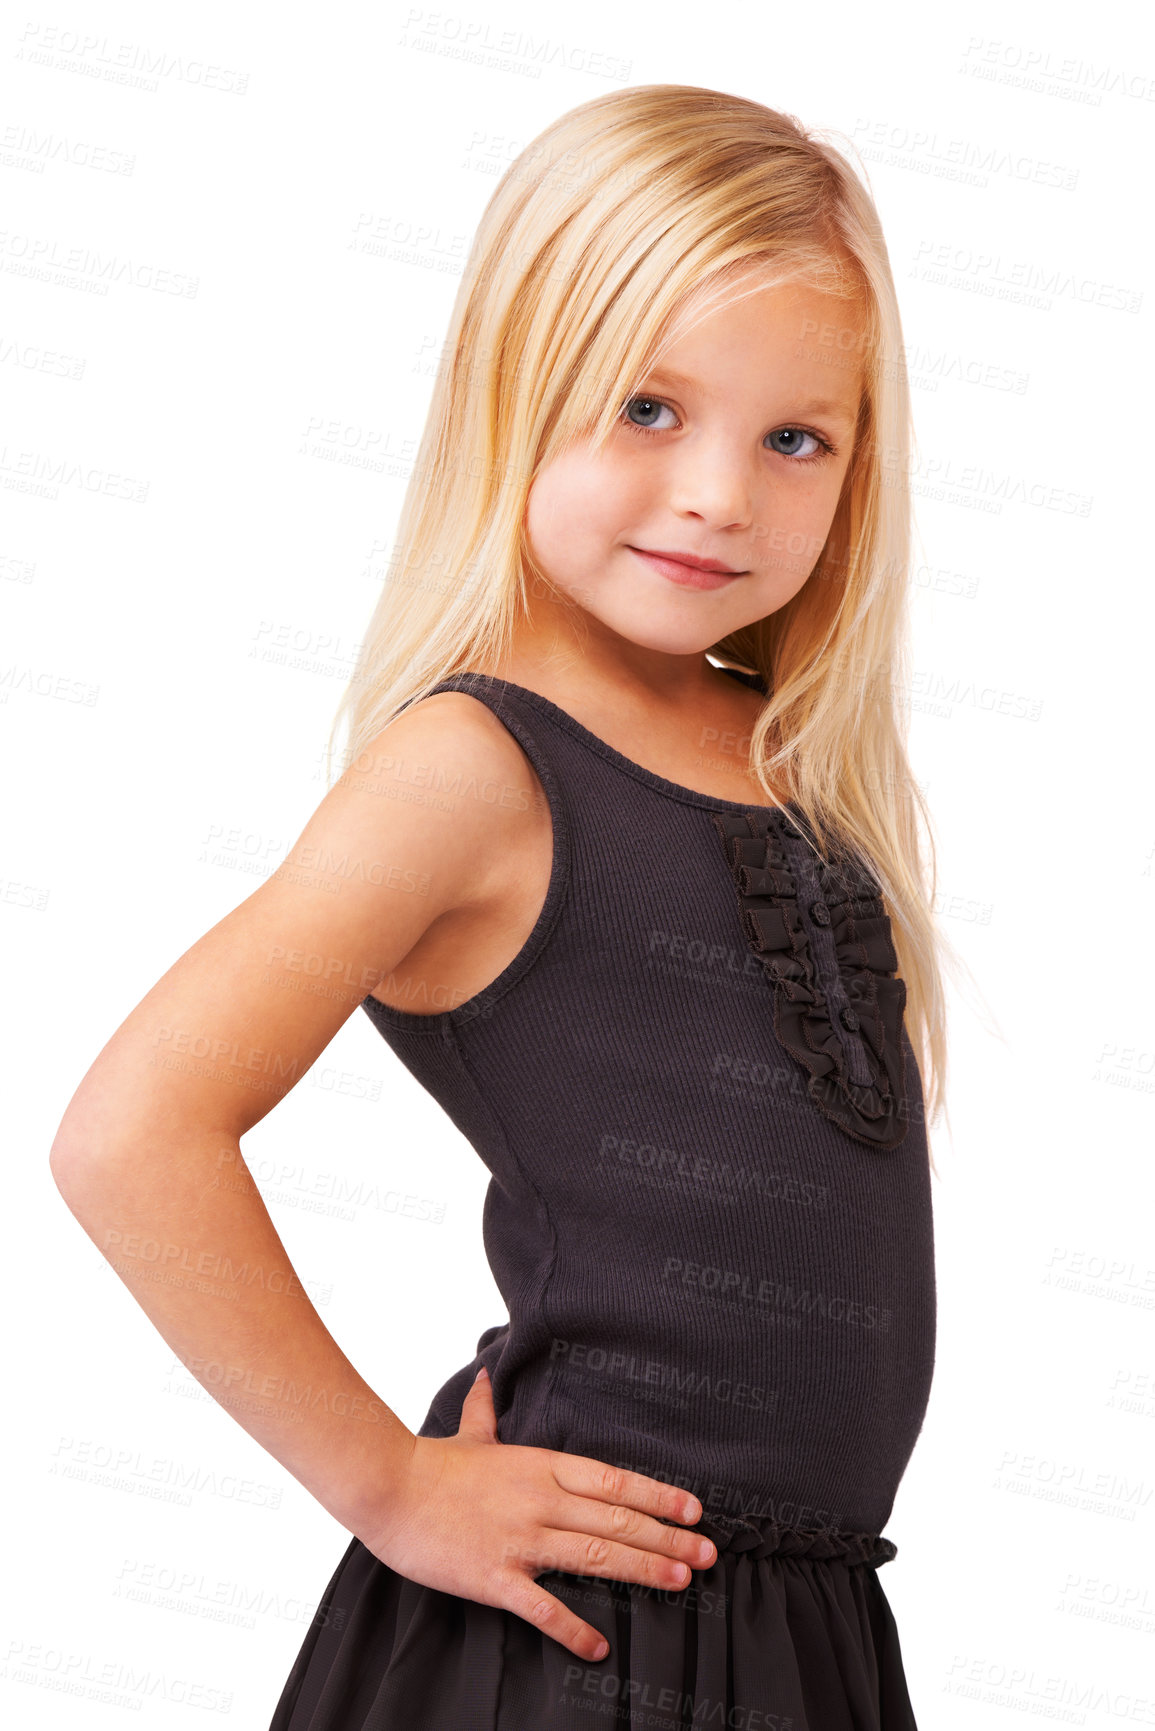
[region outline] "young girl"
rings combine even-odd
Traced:
[[[621,90],[563,115],[510,168],[484,214],[457,302],[394,562],[346,699],[349,761],[278,872],[173,965],[117,1032],[77,1091],[52,1150],[64,1197],[186,1365],[215,1367],[205,1385],[352,1533],[272,1715],[272,1731],[543,1731],[591,1723],[778,1731],[904,1731],[914,1725],[895,1624],[877,1572],[897,1551],[882,1533],[924,1417],[934,1362],[935,1292],[926,1104],[936,1111],[944,1074],[941,958],[894,686],[904,671],[909,433],[899,309],[876,210],[845,159],[787,116],[710,89],[663,85]],[[305,1296],[241,1157],[238,1141],[313,1063],[358,1004],[491,1170],[483,1240],[510,1319],[481,1332],[475,1357],[444,1382],[415,1436],[352,1367]],[[172,1028],[213,1041],[210,1074],[148,1062]],[[150,1279],[140,1241],[165,1244],[196,1279]],[[239,1291],[227,1271],[248,1262],[286,1275]]]

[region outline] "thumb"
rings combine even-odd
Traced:
[[[495,1410],[493,1402],[491,1382],[486,1368],[482,1366],[463,1402],[458,1435],[466,1434],[477,1440],[498,1441]]]

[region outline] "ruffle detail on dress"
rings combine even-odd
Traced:
[[[884,1151],[900,1145],[909,1129],[902,1034],[907,986],[896,974],[898,965],[889,918],[874,878],[858,859],[841,855],[833,859],[819,858],[785,807],[751,812],[711,812],[736,885],[742,930],[773,988],[774,1024],[780,1043],[808,1072],[807,1093],[824,1114],[854,1137]]]
[[[720,1555],[728,1553],[746,1554],[753,1562],[776,1556],[862,1564],[877,1568],[897,1556],[897,1544],[882,1535],[829,1528],[799,1528],[774,1519],[755,1516],[730,1516],[707,1513],[690,1530],[702,1533],[714,1542]]]

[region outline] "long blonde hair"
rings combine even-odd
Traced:
[[[401,708],[454,673],[504,661],[533,583],[541,580],[524,535],[527,498],[536,472],[579,438],[604,439],[656,360],[685,304],[730,301],[758,282],[801,280],[852,303],[864,392],[851,460],[828,539],[802,589],[783,608],[712,645],[711,657],[757,671],[768,693],[753,733],[750,761],[770,804],[784,788],[822,839],[832,836],[866,853],[891,915],[911,1037],[922,1071],[928,1123],[945,1104],[946,1041],[942,962],[947,946],[934,921],[935,850],[926,803],[906,758],[904,696],[909,688],[908,603],[912,500],[905,479],[912,440],[900,317],[886,246],[873,200],[842,154],[790,116],[715,89],[661,84],[622,89],[582,104],[548,126],[508,168],[483,213],[457,295],[419,451],[403,504],[390,569],[328,739],[347,721],[346,763],[355,760]]]

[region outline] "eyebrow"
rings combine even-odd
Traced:
[[[797,405],[797,412],[809,415],[830,415],[850,424],[857,418],[857,406],[852,406],[844,401],[814,398]],[[666,381],[675,386],[686,387],[709,399],[716,395],[698,381],[667,368],[659,366],[650,370],[645,376],[649,379]]]

